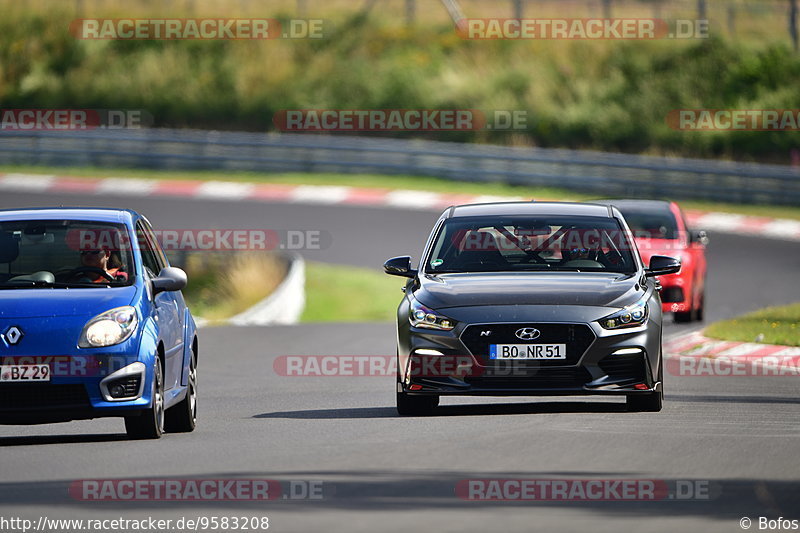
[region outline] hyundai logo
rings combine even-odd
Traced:
[[[516,337],[522,340],[533,340],[538,338],[542,334],[538,329],[529,327],[530,328],[522,328],[518,329],[515,333]]]
[[[10,326],[2,336],[3,340],[4,340],[10,345],[16,345],[24,335],[22,331],[16,326]]]

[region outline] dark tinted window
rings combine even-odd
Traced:
[[[432,273],[510,271],[592,271],[635,272],[637,267],[627,237],[615,219],[595,217],[565,217],[553,216],[533,218],[528,216],[511,217],[466,217],[447,220],[440,229],[426,261],[426,271]]]
[[[650,211],[636,209],[624,208],[620,210],[631,230],[636,238],[674,239],[678,238],[678,229],[676,220],[672,212],[667,209],[662,209]]]
[[[8,286],[33,282],[62,284],[67,283],[78,284],[92,282],[102,286],[107,284],[126,285],[133,283],[135,270],[129,232],[126,226],[122,224],[69,220],[0,221],[0,283]],[[114,280],[99,275],[104,269]]]
[[[150,277],[156,277],[161,270],[158,258],[154,250],[154,245],[150,239],[149,233],[145,229],[141,221],[136,224],[137,242],[139,244],[143,265]]]

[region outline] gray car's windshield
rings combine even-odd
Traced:
[[[108,286],[131,285],[134,280],[133,255],[127,228],[122,224],[67,220],[0,221],[0,289],[19,288],[94,288]]]
[[[616,219],[583,216],[493,217],[467,217],[447,220],[440,229],[426,260],[425,271],[431,273],[481,272],[506,271],[579,271],[633,273],[638,268],[634,259],[635,251]]]

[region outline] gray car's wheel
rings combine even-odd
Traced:
[[[663,404],[663,391],[655,391],[655,392],[644,394],[628,395],[626,403],[628,411],[635,412],[658,412],[662,410]]]
[[[403,392],[397,392],[396,400],[397,410],[400,415],[405,416],[423,416],[432,414],[435,408],[439,405],[439,396],[411,396]]]
[[[177,433],[180,432],[191,432],[196,428],[197,410],[197,378],[196,359],[193,353],[191,357],[186,396],[181,402],[167,410],[165,416],[165,428],[167,432]]]
[[[628,411],[635,412],[658,412],[662,410],[663,404],[663,391],[664,387],[663,380],[663,359],[659,359],[659,368],[656,381],[661,383],[660,390],[645,394],[636,394],[628,395],[626,399],[626,403]]]
[[[160,438],[164,430],[164,395],[163,372],[161,367],[160,360],[156,360],[154,371],[154,376],[152,390],[152,402],[151,407],[145,410],[138,416],[133,416],[125,417],[125,425],[128,436],[133,439],[156,439]]]

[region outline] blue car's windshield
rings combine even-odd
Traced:
[[[534,218],[527,216],[496,217],[480,216],[451,219],[444,223],[435,240],[425,266],[425,271],[431,273],[519,271],[575,271],[633,273],[638,269],[633,255],[638,253],[619,224],[615,219],[580,216],[547,216]]]
[[[0,289],[17,288],[92,288],[129,285],[134,282],[134,266],[132,248],[127,228],[122,224],[69,220],[0,221]]]

